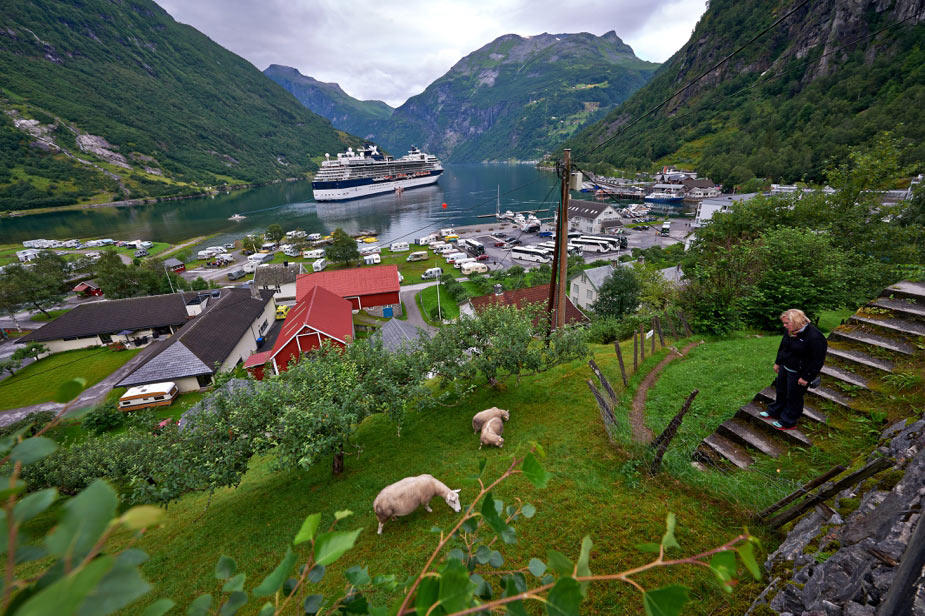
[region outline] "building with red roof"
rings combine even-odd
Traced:
[[[530,303],[541,303],[544,307],[548,305],[550,288],[548,284],[533,287],[501,292],[473,298],[470,300],[473,309],[477,313],[490,305],[507,305],[521,308]],[[566,324],[583,324],[589,322],[589,318],[577,308],[567,296],[566,299]]]
[[[397,265],[381,265],[377,266],[342,270],[325,271],[301,275],[297,279],[296,299],[300,302],[315,286],[321,286],[351,303],[353,310],[387,307],[400,308],[399,292],[400,288],[399,274]]]
[[[264,367],[269,364],[276,375],[287,370],[291,361],[299,361],[302,355],[320,347],[324,340],[330,340],[334,345],[346,346],[354,337],[351,303],[320,285],[314,285],[308,291],[289,312],[274,345],[271,350],[251,355],[244,364],[245,368],[252,371],[256,378],[263,379]]]
[[[82,282],[73,288],[72,291],[79,295],[82,295],[86,297],[95,296],[102,296],[103,292],[97,283],[93,280],[88,280]]]

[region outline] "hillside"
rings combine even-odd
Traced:
[[[449,161],[462,162],[535,159],[591,121],[597,119],[648,81],[658,65],[638,59],[630,48],[612,31],[600,37],[589,34],[545,34],[529,37],[505,35],[463,58],[439,79],[395,110],[388,122],[373,138],[393,152],[403,152],[414,144]]]
[[[754,176],[786,181],[808,180],[823,181],[828,159],[843,159],[850,146],[868,143],[880,131],[891,130],[907,142],[906,163],[925,160],[925,30],[921,3],[914,0],[856,3],[845,0],[827,0],[809,3],[723,66],[670,101],[663,109],[604,146],[598,147],[625,124],[637,118],[796,6],[797,1],[766,0],[744,3],[727,0],[713,0],[687,43],[666,62],[649,84],[602,120],[568,141],[575,159],[586,164],[601,163],[637,169],[669,163],[691,166],[725,184],[738,184]]]
[[[303,75],[295,68],[273,64],[263,71],[265,75],[294,95],[305,106],[312,111],[330,120],[335,127],[351,134],[365,137],[375,132],[377,124],[388,119],[394,110],[384,102],[376,100],[362,101],[351,97],[336,83],[323,83],[309,76]]]
[[[310,159],[345,148],[345,138],[327,120],[313,113],[243,59],[222,48],[191,27],[177,23],[151,0],[115,3],[104,0],[36,0],[5,5],[0,38],[0,210],[28,209],[82,202],[201,192],[201,187],[224,183],[263,182],[304,175],[318,166]]]

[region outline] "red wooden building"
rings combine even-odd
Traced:
[[[299,302],[316,286],[322,286],[340,297],[350,301],[353,310],[366,309],[383,306],[400,306],[399,292],[400,286],[397,265],[382,265],[378,266],[344,270],[326,271],[298,276],[296,298]]]
[[[84,297],[97,296],[102,296],[103,292],[99,286],[93,280],[89,280],[80,283],[71,290],[79,295],[83,295]]]
[[[257,379],[263,379],[265,366],[269,364],[276,375],[286,370],[290,362],[299,360],[303,354],[320,347],[323,340],[327,339],[340,346],[344,346],[352,340],[354,335],[351,304],[322,286],[314,285],[289,312],[274,345],[271,350],[251,355],[244,364],[245,368],[251,371]]]

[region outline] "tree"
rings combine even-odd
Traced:
[[[284,237],[284,233],[281,225],[275,223],[268,226],[267,230],[264,235],[266,239],[274,242],[278,242]]]
[[[246,236],[242,241],[242,248],[246,251],[257,252],[263,242],[263,236],[259,234],[252,234]]]
[[[21,366],[22,360],[11,357],[5,360],[0,360],[0,373],[4,372],[8,372],[12,376]]]
[[[348,264],[360,258],[359,250],[354,239],[341,229],[337,228],[332,234],[333,243],[325,248],[325,254],[328,259],[335,263],[343,263]]]
[[[95,266],[95,278],[106,297],[114,299],[133,297],[139,294],[140,286],[134,271],[136,269],[124,263],[116,252],[112,250],[104,250]]]
[[[22,309],[25,300],[19,286],[8,276],[4,274],[9,268],[0,275],[0,311],[9,316],[13,321],[18,331],[22,331],[21,327],[16,317],[16,313]]]
[[[20,299],[24,305],[32,306],[50,318],[47,310],[63,301],[66,293],[69,270],[67,262],[59,255],[50,251],[43,251],[37,255],[29,269],[18,264],[9,265],[3,272],[3,277],[12,288],[13,297]]]
[[[50,351],[44,344],[34,342],[19,348],[12,354],[11,358],[19,360],[27,358],[31,358],[38,361],[39,356]]]
[[[634,271],[628,267],[616,266],[603,284],[594,303],[590,306],[594,312],[599,315],[619,318],[634,312],[638,308],[641,289],[641,285]]]

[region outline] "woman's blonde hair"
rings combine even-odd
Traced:
[[[781,313],[780,318],[786,317],[793,323],[802,327],[812,322],[810,320],[802,310],[796,309],[789,309]]]

